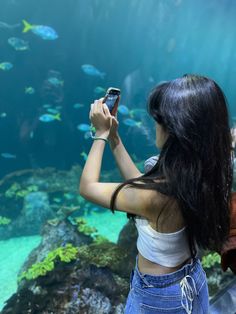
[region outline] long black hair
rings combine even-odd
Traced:
[[[115,200],[120,189],[126,185],[135,188],[155,190],[176,200],[181,210],[186,223],[192,255],[195,250],[194,241],[203,249],[220,251],[223,244],[229,234],[230,218],[230,198],[233,181],[233,151],[226,97],[216,82],[204,76],[185,74],[184,76],[158,85],[151,91],[147,104],[147,109],[152,118],[168,132],[169,136],[162,148],[157,162],[151,170],[139,177],[130,179],[120,184],[112,196],[110,206],[113,213]],[[166,178],[166,182],[155,182],[154,180]],[[136,215],[127,213],[127,217],[134,219]],[[167,204],[162,207],[161,213],[165,208]],[[145,183],[140,185],[137,181]]]

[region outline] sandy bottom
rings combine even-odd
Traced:
[[[20,269],[23,264],[32,250],[40,244],[41,238],[40,236],[29,236],[23,237],[12,238],[8,240],[4,241],[0,241],[0,309],[1,311],[4,306],[4,302],[11,297],[11,295],[17,291],[17,276]],[[118,239],[119,233],[124,225],[128,222],[125,212],[118,212],[116,211],[114,215],[109,211],[105,212],[101,212],[94,210],[91,214],[82,216],[87,221],[89,225],[94,227],[98,230],[98,234],[107,237],[111,241],[116,243]]]
[[[4,301],[8,299],[12,294],[16,292],[17,288],[17,276],[20,269],[23,264],[32,250],[40,244],[41,238],[40,236],[29,236],[23,237],[12,238],[8,240],[4,241],[0,241],[0,284],[1,282],[0,289],[0,311],[4,305]]]

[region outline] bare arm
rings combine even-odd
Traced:
[[[118,134],[117,135],[112,137],[109,141],[110,147],[120,171],[125,180],[133,178],[143,175],[136,166],[130,157],[123,144]]]

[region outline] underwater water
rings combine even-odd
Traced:
[[[77,193],[78,181],[92,143],[89,131],[90,124],[89,117],[90,105],[96,99],[103,97],[108,87],[112,86],[122,89],[118,113],[119,133],[124,145],[138,168],[143,171],[144,160],[160,153],[155,145],[155,124],[146,111],[147,98],[151,89],[160,82],[176,78],[186,73],[200,74],[215,79],[227,96],[231,127],[236,124],[235,85],[236,44],[234,31],[235,25],[236,2],[232,0],[217,1],[171,0],[86,0],[1,0],[0,15],[0,283],[0,310],[4,304],[17,290],[17,277],[34,263],[42,261],[49,252],[72,242],[74,246],[89,245],[95,237],[107,250],[107,257],[94,263],[101,266],[111,263],[110,257],[116,249],[115,245],[126,241],[122,231],[128,220],[124,212],[112,213],[107,209],[86,201]],[[219,266],[219,260],[212,258],[208,271],[211,298],[234,278],[229,270],[224,275]],[[122,178],[110,149],[106,146],[104,153],[101,175],[102,182],[122,182]],[[105,302],[99,294],[96,300],[103,300],[100,312],[94,307],[94,313],[115,313],[113,304],[122,304],[125,300],[115,298]],[[41,280],[51,267],[50,263],[41,268]],[[126,264],[119,275],[129,278],[129,268]],[[69,313],[77,313],[75,297]],[[44,238],[39,254],[32,253]],[[116,291],[125,296],[128,288],[126,281],[126,287]],[[34,313],[49,313],[43,306],[40,310],[34,309]],[[85,246],[81,260],[89,256]],[[30,291],[37,296],[36,286],[32,286]],[[58,308],[54,313],[67,313]],[[96,250],[96,257],[105,250]],[[99,291],[107,291],[105,284]],[[66,288],[60,294],[67,295]],[[122,305],[116,311],[122,313]],[[91,293],[87,289],[83,295]],[[19,308],[13,313],[21,313]],[[27,297],[22,293],[21,300]],[[40,298],[37,303],[43,304]],[[92,290],[92,282],[88,287]],[[110,244],[103,241],[108,239]]]

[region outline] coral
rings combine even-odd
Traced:
[[[32,185],[28,186],[25,190],[24,188],[22,189],[19,183],[13,183],[9,189],[5,192],[5,197],[9,198],[13,198],[13,197],[17,198],[21,197],[23,198],[28,194],[32,192],[34,192],[38,191],[38,187],[36,185]]]
[[[86,220],[84,218],[78,217],[80,218],[75,218],[74,221],[75,221],[77,225],[78,223],[78,228],[77,228],[79,232],[84,233],[86,235],[91,235],[97,232],[97,229],[93,227],[88,226]]]
[[[103,267],[107,266],[109,267],[116,272],[120,272],[120,265],[123,260],[128,256],[126,252],[122,249],[113,243],[111,242],[103,242],[105,243],[96,244],[98,243],[93,243],[89,245],[84,245],[79,247],[78,256],[83,262],[96,265],[98,267]]]
[[[5,217],[0,216],[0,225],[6,225],[10,223],[11,221],[12,220]]]
[[[73,247],[72,244],[68,243],[65,247],[59,247],[52,251],[48,253],[47,257],[41,262],[33,264],[28,270],[23,272],[18,278],[17,280],[18,284],[22,279],[26,278],[24,279],[30,280],[35,279],[40,276],[45,276],[48,272],[53,270],[55,266],[54,263],[59,257],[60,261],[68,263],[77,258],[78,249],[77,247]]]
[[[106,237],[99,235],[95,235],[94,238],[94,243],[99,244],[110,242]]]
[[[216,264],[220,264],[221,260],[221,258],[219,254],[215,252],[214,253],[210,253],[202,257],[202,266],[205,268],[210,268]]]
[[[7,189],[5,193],[5,197],[10,198],[14,197],[17,191],[18,190],[20,189],[20,185],[17,183],[13,183],[9,189],[8,190]]]

